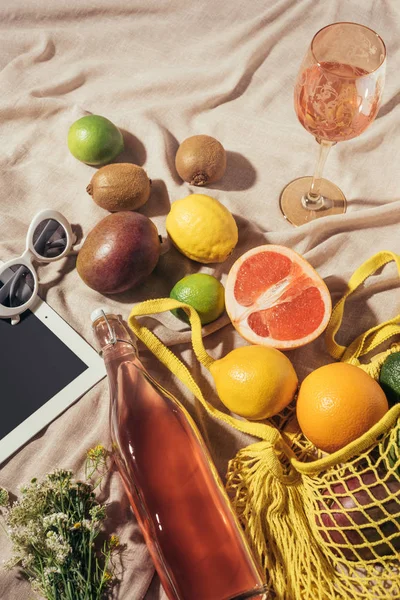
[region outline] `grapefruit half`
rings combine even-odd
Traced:
[[[272,346],[279,349],[290,349],[302,346],[312,341],[323,332],[328,323],[332,310],[330,293],[326,285],[318,274],[304,258],[289,248],[278,245],[262,245],[247,252],[236,261],[229,272],[226,285],[225,298],[226,310],[235,328],[242,337],[251,343]]]

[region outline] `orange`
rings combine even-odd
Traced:
[[[232,323],[240,335],[249,342],[253,344],[269,346],[282,350],[300,347],[312,341],[326,328],[331,312],[331,298],[327,287],[319,275],[304,258],[289,248],[278,245],[262,245],[247,252],[238,259],[231,268],[226,282],[225,301],[227,311]]]
[[[344,363],[334,363],[319,368],[309,374],[301,384],[297,401],[297,418],[301,429],[305,436],[319,449],[329,453],[334,452],[342,448],[365,433],[384,416],[388,409],[388,402],[382,389],[372,377],[358,367]]]

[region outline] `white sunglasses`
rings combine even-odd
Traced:
[[[76,240],[69,223],[61,213],[51,210],[43,210],[34,217],[29,227],[26,240],[26,249],[20,257],[10,260],[0,266],[0,318],[10,318],[13,325],[20,321],[20,314],[32,306],[38,293],[38,277],[33,265],[34,260],[41,262],[53,262],[67,256]]]

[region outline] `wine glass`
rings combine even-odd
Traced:
[[[361,134],[373,121],[378,111],[383,91],[386,63],[386,50],[384,42],[377,33],[365,26],[349,22],[339,22],[327,26],[317,32],[301,65],[295,86],[294,98],[295,108],[298,118],[303,127],[313,135],[319,144],[319,157],[313,177],[302,177],[294,180],[285,187],[280,196],[280,207],[286,219],[297,226],[318,218],[346,212],[346,199],[342,191],[333,183],[322,177],[323,168],[331,147],[339,141],[349,140]]]

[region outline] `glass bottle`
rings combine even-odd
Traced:
[[[99,309],[92,314],[93,331],[106,365],[110,391],[110,428],[114,455],[125,489],[164,588],[169,600],[239,600],[247,598],[266,600],[266,587],[262,574],[251,553],[241,528],[234,514],[222,484],[199,432],[191,417],[179,402],[147,373],[140,361],[130,334],[119,317]]]

